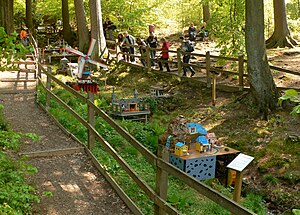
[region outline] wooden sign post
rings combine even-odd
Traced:
[[[229,168],[236,171],[236,177],[234,191],[233,196],[233,200],[239,203],[240,202],[240,198],[242,186],[242,176],[243,171],[251,162],[254,158],[254,157],[249,156],[242,153],[240,153],[232,162],[227,165],[227,168]]]

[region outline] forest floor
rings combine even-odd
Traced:
[[[169,122],[180,114],[184,115],[187,119],[201,123],[208,131],[215,132],[223,143],[255,157],[255,161],[244,173],[245,190],[253,190],[262,194],[265,198],[270,211],[277,215],[294,208],[299,208],[299,180],[300,176],[299,167],[299,142],[288,142],[289,138],[295,135],[299,137],[300,131],[299,117],[293,118],[289,115],[291,108],[285,109],[281,108],[270,114],[270,121],[263,121],[254,117],[252,108],[248,106],[247,102],[243,101],[244,93],[230,93],[217,91],[217,104],[215,108],[211,107],[211,94],[209,90],[190,78],[171,77],[164,72],[159,75],[147,76],[147,73],[134,72],[130,75],[127,68],[120,66],[119,70],[110,73],[107,77],[106,85],[100,93],[109,97],[111,92],[111,85],[123,90],[122,95],[132,95],[133,89],[137,88],[141,94],[148,94],[150,86],[157,85],[167,86],[168,92],[172,95],[171,99],[159,103],[160,113],[152,116],[152,120],[157,119],[161,121],[162,125],[167,127]],[[83,154],[59,157],[36,159],[29,160],[39,169],[37,175],[31,179],[37,188],[42,200],[40,204],[34,206],[34,214],[49,214],[53,215],[74,214],[132,214],[100,174],[95,171],[87,157]],[[78,143],[74,142],[59,129],[35,103],[33,94],[0,94],[0,101],[5,107],[5,115],[12,129],[19,132],[30,132],[38,134],[41,138],[37,143],[25,140],[19,152],[27,152],[68,147],[78,147]],[[277,49],[268,51],[270,61],[273,65],[300,72],[300,49]],[[293,77],[279,72],[274,82],[283,86],[300,87],[299,77]],[[198,42],[196,52],[203,53],[207,50],[218,52],[210,42]],[[44,190],[53,192],[53,197],[42,196]],[[229,81],[236,81],[231,77],[226,77]],[[6,73],[0,73],[3,77]]]

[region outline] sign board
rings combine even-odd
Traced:
[[[227,165],[227,169],[228,168],[241,172],[249,165],[254,158],[255,157],[253,157],[240,153],[234,160]]]

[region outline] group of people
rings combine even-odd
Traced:
[[[155,67],[156,57],[156,50],[160,51],[160,55],[158,59],[158,64],[160,71],[163,71],[164,67],[166,68],[167,72],[171,72],[168,61],[169,59],[169,53],[170,43],[164,36],[160,40],[161,45],[158,49],[159,43],[159,39],[155,36],[154,32],[150,32],[148,37],[144,40],[139,37],[135,40],[135,38],[127,32],[118,34],[118,40],[119,46],[122,52],[127,54],[123,55],[123,60],[128,62],[135,63],[135,56],[134,58],[135,51],[134,44],[136,43],[139,47],[139,51],[141,55],[141,62],[146,68],[146,59],[145,61],[146,53],[146,47],[149,46],[150,50],[151,67]],[[190,53],[194,51],[194,46],[190,40],[185,40],[182,35],[179,39],[181,43],[180,47],[183,52],[183,76],[187,76],[187,72],[190,71],[191,73],[191,77],[195,75],[194,69],[188,64],[191,56]]]
[[[197,34],[199,33],[200,35],[200,40],[204,41],[206,36],[208,36],[208,32],[205,28],[206,26],[206,22],[203,22],[199,31],[198,31],[193,22],[190,25],[189,29],[188,30],[189,40],[192,41],[196,41]]]

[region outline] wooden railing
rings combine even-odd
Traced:
[[[240,55],[238,58],[221,56],[211,55],[210,51],[207,51],[206,54],[192,53],[186,53],[179,49],[175,50],[170,49],[169,54],[174,56],[167,62],[170,64],[175,64],[178,75],[181,75],[183,66],[187,66],[188,65],[194,68],[202,69],[206,71],[205,85],[209,88],[213,87],[229,91],[242,91],[249,88],[244,83],[244,77],[249,76],[245,70],[245,65],[247,61],[244,56],[245,55]],[[113,54],[115,54],[116,62],[125,62],[120,60],[119,55],[132,56],[138,59],[143,59],[146,61],[146,65],[144,68],[151,71],[151,64],[150,51],[155,50],[159,53],[159,49],[154,49],[147,46],[145,47],[146,51],[145,57],[138,54],[134,54],[134,55],[122,52],[119,46],[120,44],[114,41],[106,41],[113,48],[108,51]],[[238,86],[228,86],[216,83],[216,79],[218,74],[229,74],[238,76]],[[225,70],[214,65],[213,66],[213,62],[219,60],[224,60],[228,62],[234,62],[237,66],[232,70]],[[189,64],[183,64],[182,59],[182,54],[189,54],[194,57],[203,58],[204,65],[199,63],[199,62],[191,60]],[[293,71],[274,66],[270,66],[271,70],[278,71],[300,76],[300,72]],[[140,47],[136,45],[127,44],[124,46],[131,47],[138,49]],[[143,65],[131,64],[131,66],[141,66]],[[281,89],[290,89],[283,87],[278,87]],[[158,62],[162,60],[156,59],[154,61]],[[213,86],[215,82],[217,86]],[[295,90],[300,90],[299,88]]]
[[[173,175],[189,186],[234,214],[239,215],[244,215],[255,214],[237,203],[194,178],[170,164],[166,159],[166,154],[165,147],[160,146],[158,150],[158,156],[152,153],[123,128],[121,127],[102,110],[97,107],[94,103],[94,98],[92,93],[88,93],[88,97],[84,96],[57,79],[51,72],[51,68],[46,69],[38,62],[38,85],[42,87],[46,92],[46,102],[44,108],[49,114],[50,100],[53,99],[78,120],[82,125],[88,129],[88,143],[85,149],[87,153],[92,159],[95,165],[99,170],[103,174],[134,214],[142,214],[142,212],[124,192],[95,158],[90,151],[94,146],[95,140],[99,141],[106,150],[119,164],[123,169],[145,193],[152,202],[154,202],[154,214],[180,214],[180,212],[166,201],[166,197],[168,181],[168,175]],[[156,189],[154,190],[142,179],[116,151],[96,130],[94,126],[96,117],[100,117],[104,120],[111,126],[126,140],[135,148],[139,151],[148,162],[156,168]],[[66,90],[70,92],[88,106],[88,116],[86,120],[77,113],[56,95],[51,91],[51,82],[54,82]],[[42,79],[42,74],[46,75],[46,84]]]

